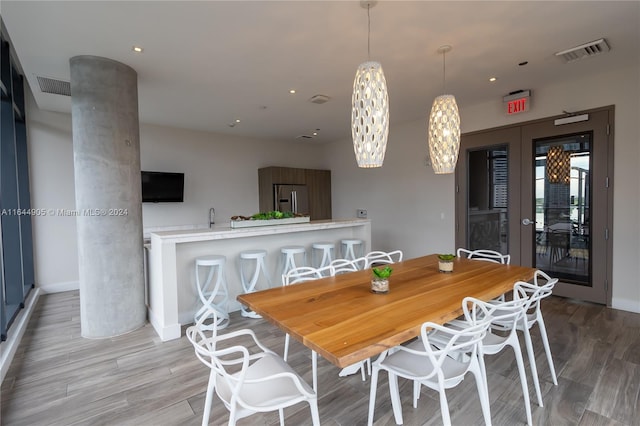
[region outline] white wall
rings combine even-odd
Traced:
[[[186,175],[185,203],[143,205],[144,227],[206,224],[208,208],[216,207],[218,221],[226,221],[233,214],[251,213],[258,210],[257,168],[271,165],[332,169],[333,214],[335,218],[354,217],[357,209],[366,209],[372,222],[372,248],[386,250],[401,248],[408,258],[428,253],[454,250],[454,179],[452,175],[436,176],[426,164],[426,119],[391,127],[385,163],[381,169],[360,169],[356,166],[351,140],[344,140],[323,146],[242,139],[193,131],[146,125],[141,125],[141,144],[142,168],[146,170],[184,171]],[[611,71],[603,75],[558,86],[532,87],[534,99],[532,110],[520,117],[505,117],[500,99],[482,105],[460,106],[463,133],[560,114],[564,110],[574,111],[610,105],[616,105],[615,138],[613,307],[640,313],[640,171],[640,136],[638,128],[640,121],[640,65]],[[33,208],[74,208],[71,121],[69,115],[39,111],[31,101],[29,112],[29,140]],[[36,283],[46,291],[66,288],[78,280],[75,223],[74,217],[34,217]]]
[[[181,203],[143,203],[143,224],[145,228],[171,227],[183,225],[208,226],[208,212],[210,207],[216,208],[216,223],[228,222],[231,216],[237,214],[251,214],[258,211],[258,167],[279,166],[326,169],[330,166],[324,161],[322,146],[297,141],[279,142],[250,139],[165,127],[140,124],[141,169],[160,171],[177,171],[185,173],[185,201]],[[57,213],[58,209],[75,210],[71,115],[39,110],[31,97],[28,103],[28,131],[32,208],[47,211],[46,215],[33,217],[36,284],[45,292],[61,291],[78,288],[76,219],[72,216],[63,216]]]
[[[437,176],[423,164],[426,154],[426,119],[390,127],[388,147],[384,165],[381,169],[357,169],[350,139],[336,142],[326,148],[333,159],[334,216],[354,215],[357,208],[367,208],[372,224],[372,248],[377,249],[401,248],[410,257],[424,253],[450,251],[454,249],[454,175]],[[631,68],[614,70],[602,75],[557,86],[533,87],[532,109],[525,115],[506,117],[501,99],[475,106],[460,105],[462,132],[468,132],[562,114],[562,110],[577,111],[615,104],[615,133],[614,214],[614,250],[612,291],[613,307],[640,313],[640,174],[638,166],[640,162],[640,66],[636,64]]]
[[[258,168],[271,166],[328,169],[330,165],[323,161],[324,147],[303,142],[280,142],[244,139],[231,136],[157,126],[141,125],[140,133],[141,149],[141,170],[185,172],[185,199],[183,203],[143,203],[143,223],[145,228],[180,225],[197,225],[208,226],[208,212],[212,206],[216,212],[216,223],[229,222],[231,215],[248,215],[258,212]]]
[[[328,145],[332,159],[332,175],[333,215],[337,217],[355,216],[357,209],[366,209],[372,224],[372,250],[402,249],[406,258],[437,252],[454,252],[454,175],[435,175],[426,162],[427,151],[425,122],[419,121],[391,127],[383,168],[361,169],[357,167],[351,139]]]

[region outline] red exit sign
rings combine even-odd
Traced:
[[[530,108],[531,91],[527,90],[525,91],[520,91],[512,93],[508,95],[503,98],[506,108],[506,112],[508,115],[512,115],[528,111]]]

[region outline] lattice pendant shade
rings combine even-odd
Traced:
[[[355,156],[359,167],[364,168],[381,167],[384,159],[388,137],[389,103],[385,77],[380,63],[373,61],[363,62],[359,67],[354,80],[352,100],[352,134]]]
[[[437,174],[454,173],[458,156],[460,141],[460,118],[456,101],[454,95],[442,95],[435,98],[429,119],[428,130],[428,136],[429,152],[433,170]]]
[[[548,149],[546,163],[546,175],[549,183],[555,183],[568,184],[570,183],[571,163],[570,161],[571,153],[564,150],[562,146],[553,146]]]

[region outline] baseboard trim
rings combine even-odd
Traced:
[[[7,373],[20,342],[26,330],[30,318],[32,314],[41,291],[39,288],[34,288],[25,301],[25,306],[17,315],[7,335],[7,340],[1,343],[0,358],[0,384],[2,383]]]
[[[51,293],[57,293],[76,290],[79,290],[79,281],[70,281],[68,282],[63,282],[47,284],[38,284],[38,288],[40,288],[42,292],[46,294]]]
[[[640,313],[640,301],[635,301],[626,299],[612,298],[612,308],[626,311],[636,313]]]
[[[179,323],[173,324],[166,326],[163,325],[157,315],[154,314],[149,306],[147,310],[148,314],[148,319],[151,324],[162,341],[166,341],[175,339],[179,339],[181,336],[181,327]]]

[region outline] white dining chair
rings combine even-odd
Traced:
[[[445,426],[451,424],[449,410],[445,390],[456,386],[463,381],[468,372],[474,375],[482,409],[484,421],[487,425],[491,424],[490,406],[487,391],[485,370],[482,364],[481,341],[485,336],[490,325],[490,320],[483,320],[475,324],[469,323],[467,327],[461,330],[457,330],[426,321],[421,327],[421,338],[406,346],[398,346],[389,351],[383,352],[373,365],[369,406],[368,425],[373,425],[378,376],[381,369],[387,371],[389,378],[389,387],[394,416],[397,425],[403,423],[402,412],[398,387],[398,376],[415,381],[439,392],[442,419]],[[435,332],[439,334],[440,341],[446,340],[446,344],[440,348],[433,346],[429,335]],[[453,355],[468,352],[468,357],[456,359]]]
[[[541,300],[550,296],[555,285],[559,280],[556,278],[552,278],[542,271],[536,270],[534,277],[534,284],[518,281],[514,286],[514,300],[526,300],[522,308],[523,314],[515,325],[517,330],[523,331],[534,385],[539,406],[543,408],[543,403],[541,393],[533,345],[530,333],[530,329],[537,324],[539,329],[546,356],[548,362],[553,383],[557,386],[557,379],[545,325],[541,309]],[[501,321],[494,321],[493,326],[497,327],[501,326],[503,330],[509,330],[512,325],[510,322],[502,324]]]
[[[487,317],[491,322],[495,322],[497,326],[489,328],[486,335],[481,342],[483,355],[494,355],[499,353],[509,346],[513,350],[519,374],[525,407],[527,424],[532,426],[532,418],[526,374],[523,358],[516,329],[517,324],[523,315],[523,310],[526,300],[521,299],[505,302],[492,301],[487,302],[467,296],[462,303],[465,321],[455,319],[444,325],[457,330],[463,330],[469,323],[480,320],[477,316]],[[414,407],[416,407],[420,392],[420,386],[418,382],[414,382]],[[438,341],[437,333],[431,335],[431,342],[437,346],[443,346]],[[494,328],[500,331],[507,329],[507,333],[497,334],[493,332]]]
[[[339,275],[344,273],[355,272],[364,269],[364,265],[366,264],[366,259],[363,257],[351,260],[347,259],[336,259],[331,262],[330,265],[332,267],[331,274],[332,276]]]
[[[320,425],[316,394],[284,360],[260,343],[252,330],[244,329],[222,335],[217,334],[217,328],[203,327],[203,322],[199,321],[194,325],[189,327],[186,332],[187,337],[194,347],[197,358],[210,369],[202,421],[203,426],[208,425],[212,408],[214,390],[229,412],[229,425],[235,425],[237,420],[259,412],[279,411],[280,425],[284,425],[284,408],[303,402],[308,403],[311,411],[312,424],[316,426]],[[252,350],[234,341],[239,337],[247,340],[247,336],[253,341]],[[216,310],[210,310],[200,319],[211,316],[216,325]]]
[[[484,249],[471,250],[463,248],[457,248],[457,257],[489,262],[503,264],[510,264],[510,254],[503,254],[494,250]],[[506,301],[506,297],[504,293],[495,299],[496,300],[502,302]]]
[[[497,251],[487,249],[483,249],[471,250],[463,248],[457,248],[457,257],[465,257],[469,259],[494,262],[504,264],[510,264],[510,254],[503,254]]]
[[[389,252],[379,251],[374,251],[370,252],[364,256],[366,262],[364,268],[365,269],[375,266],[385,264],[389,264],[398,262],[402,261],[403,257],[403,252],[399,250]]]

